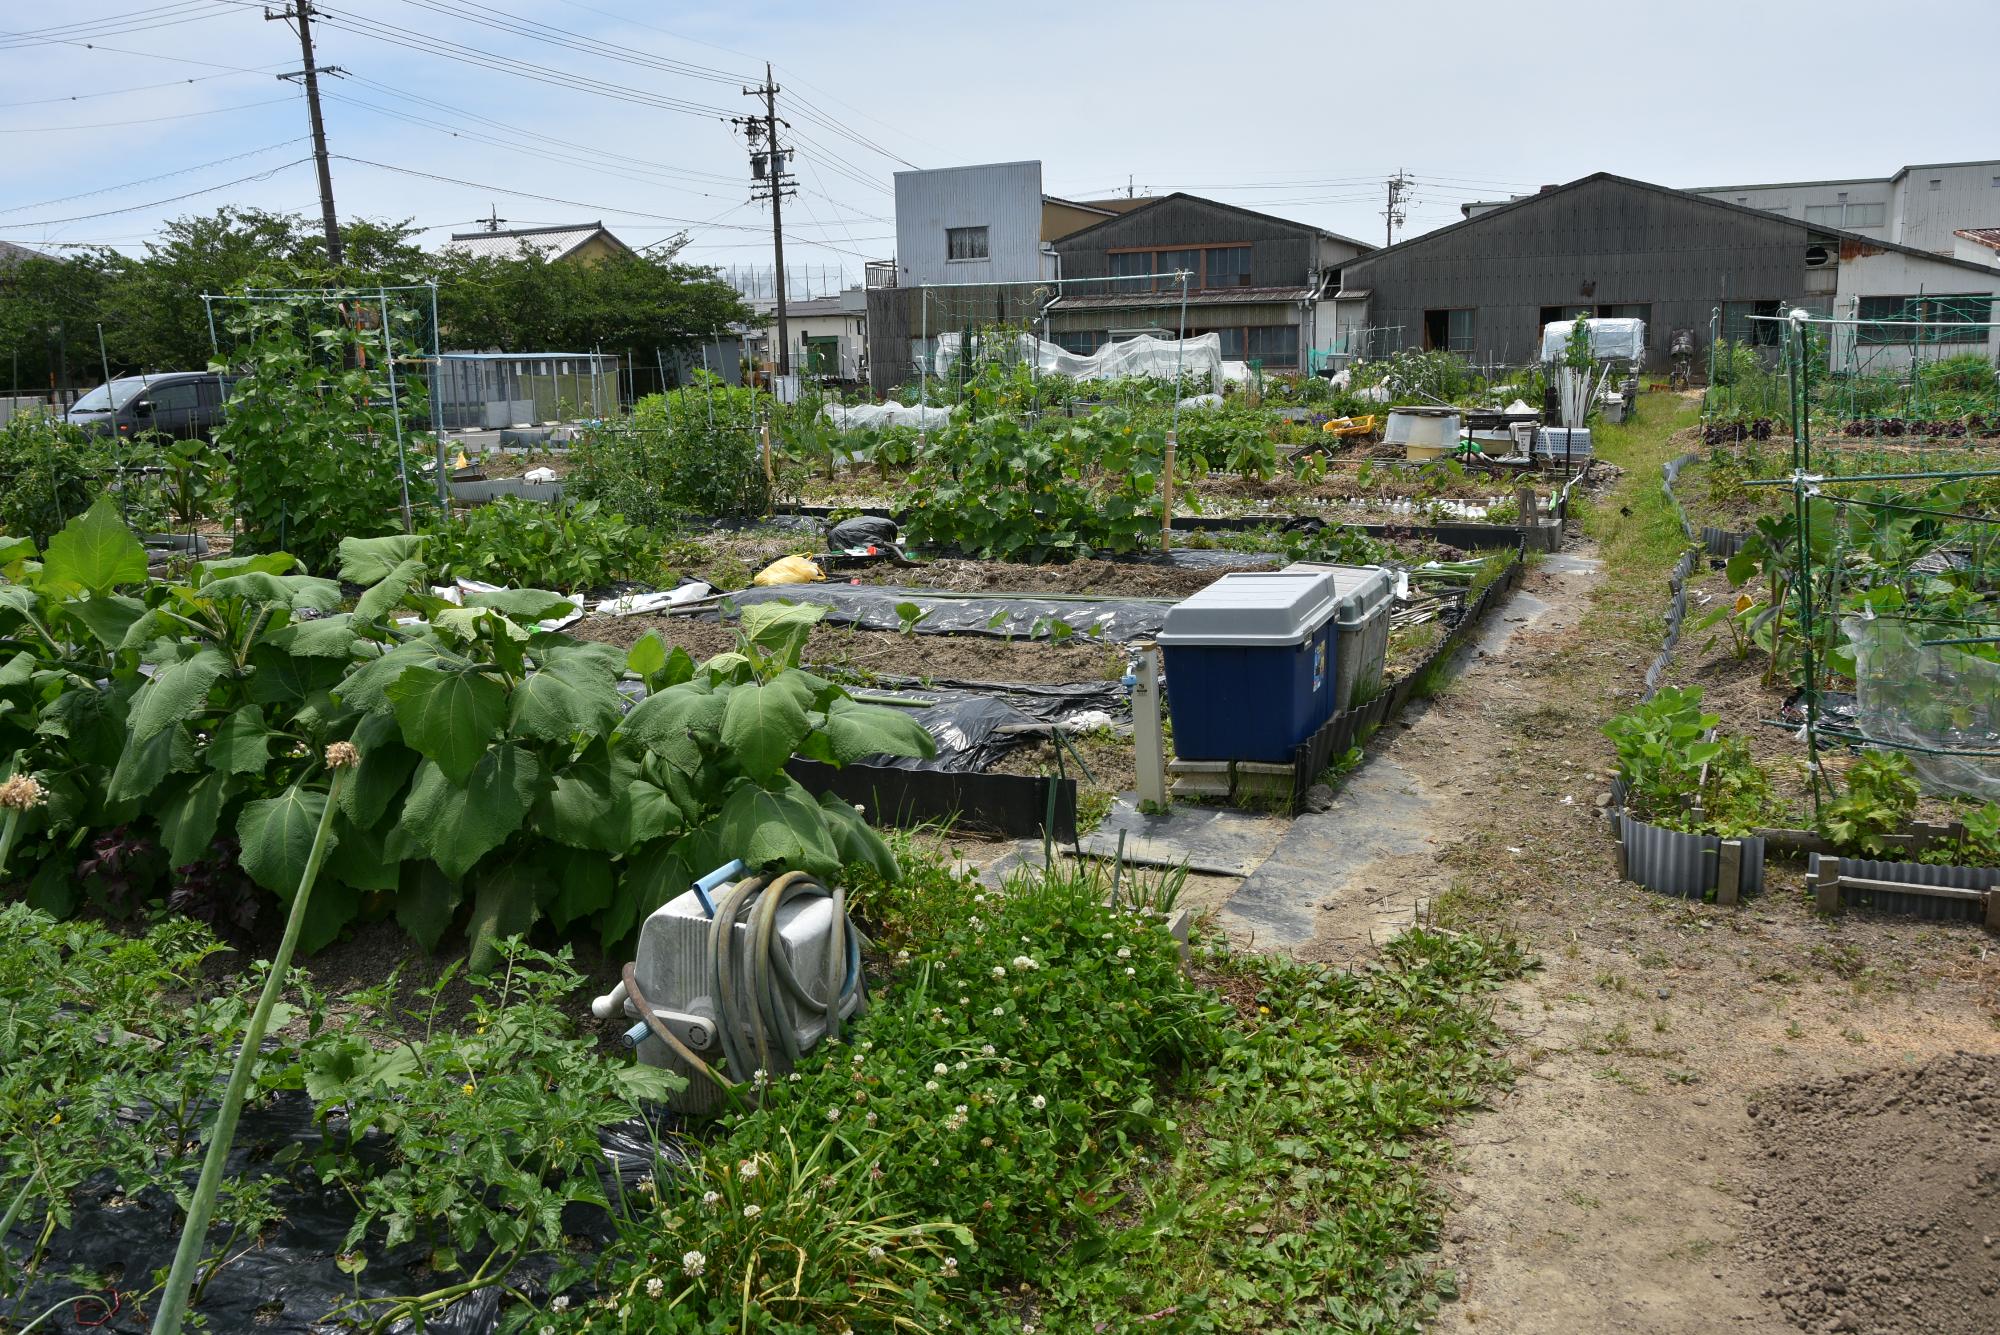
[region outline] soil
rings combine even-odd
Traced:
[[[1687,1332],[1822,1330],[1832,1323],[1779,1292],[1809,1268],[1838,1281],[1887,1232],[1938,1238],[1953,1249],[1899,1253],[1912,1267],[1948,1258],[1971,1280],[1887,1285],[1885,1314],[1850,1303],[1848,1330],[1959,1330],[1968,1296],[1986,1300],[1981,1329],[1994,1329],[1986,1234],[2000,1247],[2000,1211],[1971,1184],[1993,1141],[1961,1129],[1971,1117],[1950,1078],[1912,1080],[1898,1112],[1863,1118],[1827,1111],[1813,1128],[1769,1120],[1804,1096],[1783,1094],[1856,1075],[1865,1089],[1954,1053],[2000,1054],[2000,952],[1978,926],[1848,912],[1828,919],[1814,912],[1797,862],[1767,863],[1767,890],[1731,909],[1665,898],[1620,880],[1603,815],[1612,757],[1600,725],[1636,698],[1660,633],[1668,555],[1644,550],[1645,494],[1689,409],[1650,393],[1633,428],[1607,430],[1606,448],[1629,468],[1618,490],[1593,508],[1593,537],[1533,566],[1439,695],[1384,728],[1345,796],[1380,795],[1349,808],[1359,832],[1395,824],[1399,839],[1330,898],[1319,883],[1300,888],[1321,906],[1304,957],[1361,964],[1388,934],[1414,924],[1510,933],[1538,956],[1540,968],[1502,989],[1495,1006],[1517,1079],[1484,1110],[1454,1124],[1442,1183],[1451,1198],[1438,1261],[1458,1274],[1461,1298],[1440,1313],[1442,1332]],[[1829,1180],[1817,1209],[1777,1182],[1810,1183],[1816,1171]],[[1226,884],[1199,897],[1228,919]],[[1959,1222],[1969,1212],[1986,1222],[1969,1238]],[[1910,1125],[1941,1124],[1908,1142]]]
[[[1127,659],[1118,646],[1072,640],[1058,646],[1044,641],[1007,641],[990,637],[900,633],[822,626],[814,628],[802,658],[807,665],[822,669],[840,669],[865,679],[870,674],[970,681],[1046,684],[1099,681],[1123,675]],[[575,637],[628,647],[648,632],[658,635],[668,649],[684,647],[697,662],[738,648],[734,628],[718,620],[685,616],[587,617],[567,629]]]
[[[1945,1054],[1912,1067],[1891,1067],[1786,1085],[1761,1096],[1748,1111],[1767,1158],[1750,1183],[1754,1225],[1741,1250],[1779,1277],[1767,1292],[1797,1326],[1812,1331],[1868,1331],[1899,1335],[1985,1335],[2000,1321],[2000,1054]]]
[[[1079,595],[1184,598],[1210,585],[1224,572],[1219,569],[1191,569],[1134,561],[1081,560],[1060,564],[1034,564],[944,558],[925,561],[916,568],[879,564],[833,572],[834,579],[856,579],[863,583],[939,589],[961,592],[1052,593]]]

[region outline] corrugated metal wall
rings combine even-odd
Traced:
[[[1107,276],[1110,250],[1206,246],[1248,242],[1252,247],[1252,286],[1307,286],[1318,262],[1315,229],[1306,225],[1256,217],[1194,198],[1171,198],[1055,242],[1064,280]],[[1130,290],[1128,285],[1065,287],[1071,293]]]
[[[1421,346],[1426,309],[1473,308],[1476,360],[1530,361],[1538,351],[1542,307],[1649,304],[1649,365],[1663,366],[1672,328],[1694,328],[1705,354],[1711,310],[1723,301],[1798,301],[1805,285],[1806,230],[1800,221],[1739,212],[1618,181],[1596,180],[1533,199],[1345,266],[1344,287],[1372,289],[1367,323],[1405,328],[1405,346]]]

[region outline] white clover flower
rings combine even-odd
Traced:
[[[802,1078],[800,1074],[795,1071],[788,1076],[789,1083],[798,1083]]]
[[[885,1249],[878,1245],[874,1245],[868,1249],[867,1254],[870,1260],[880,1262],[886,1255]]]
[[[1017,971],[1033,971],[1039,967],[1033,959],[1025,955],[1021,955],[1014,958],[1012,962],[1012,968]]]
[[[1128,966],[1124,969],[1125,976],[1132,977],[1136,976],[1136,968]]]
[[[706,1259],[703,1253],[698,1250],[691,1250],[683,1254],[682,1261],[682,1268],[685,1274],[692,1279],[698,1277],[704,1272]]]
[[[704,1193],[701,1199],[703,1207],[713,1209],[722,1199],[719,1192],[711,1190]]]
[[[958,1004],[962,1007],[969,1005],[969,997],[961,995],[958,999]]]
[[[1004,1016],[1005,1012],[1004,1006],[995,1006],[992,1010],[991,1014],[996,1017]]]
[[[955,1065],[955,1069],[962,1072],[968,1069],[969,1063],[964,1060],[959,1060]]]
[[[851,1058],[851,1064],[855,1066],[861,1065],[864,1060],[864,1054],[857,1052]]]
[[[1032,1095],[1029,1101],[1032,1108],[1039,1111],[1045,1108],[1047,1103],[1046,1097],[1039,1093]]]
[[[940,1088],[939,1082],[934,1079],[926,1082],[924,1088],[928,1091],[935,1091]]]
[[[870,1111],[865,1114],[865,1124],[871,1127],[876,1125],[878,1120],[877,1113]]]
[[[992,1044],[983,1044],[981,1050],[982,1056],[989,1057],[996,1055],[996,1047]]]
[[[955,1112],[962,1115],[968,1113],[969,1110],[968,1105],[963,1104],[955,1105]]]
[[[907,963],[910,958],[910,952],[906,949],[901,949],[896,952],[895,959],[897,963]]]
[[[875,1045],[872,1040],[865,1040],[859,1045],[863,1052],[871,1051]]]
[[[973,901],[974,905],[984,904],[986,900],[986,896],[982,893],[975,895]]]
[[[947,1065],[942,1062],[934,1063],[933,1070],[933,1074],[941,1077],[947,1074],[949,1069]]]
[[[997,979],[1005,979],[1007,972],[1006,967],[997,965],[991,969],[992,976]]]
[[[538,1335],[556,1335],[554,1326],[546,1324],[539,1328]]]
[[[830,1122],[838,1122],[841,1116],[841,1110],[836,1107],[827,1109],[827,1120]]]
[[[656,1192],[657,1187],[654,1179],[650,1174],[638,1180],[637,1188],[642,1194],[651,1195]]]
[[[970,929],[974,931],[978,931],[983,930],[984,924],[982,920],[976,916],[969,919],[967,924]]]
[[[652,1277],[647,1280],[645,1288],[648,1297],[656,1301],[663,1297],[665,1284],[659,1277]]]
[[[756,1160],[752,1158],[739,1162],[738,1169],[739,1175],[744,1178],[752,1178],[756,1176],[759,1170]]]
[[[551,1303],[551,1310],[557,1313],[565,1312],[570,1305],[570,1299],[566,1294],[553,1299]]]
[[[1124,959],[1130,958],[1132,953],[1129,947],[1125,946],[1120,946],[1116,952],[1117,958]]]
[[[768,1072],[761,1067],[752,1072],[752,1080],[753,1088],[761,1090],[767,1086],[769,1082]]]
[[[956,1256],[947,1256],[943,1259],[942,1266],[943,1271],[948,1275],[955,1274],[958,1266],[958,1262]]]
[[[761,1207],[755,1203],[744,1206],[742,1214],[745,1219],[756,1219],[762,1212]]]

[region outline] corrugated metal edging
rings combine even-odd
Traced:
[[[1711,556],[1727,558],[1736,554],[1748,539],[1748,533],[1725,530],[1705,525],[1701,531],[1701,538],[1705,552]]]
[[[1712,835],[1693,835],[1667,830],[1626,815],[1620,815],[1620,838],[1624,845],[1627,878],[1661,894],[1700,900],[1716,889],[1720,839]]]
[[[1811,868],[1815,882],[1843,875],[1957,889],[2000,892],[2000,870],[1982,868],[1844,858],[1812,853]],[[1842,904],[1924,919],[1983,922],[1985,909],[1978,901],[1946,898],[1919,893],[1903,894],[1887,891],[1842,890]]]

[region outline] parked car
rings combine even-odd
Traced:
[[[85,394],[68,410],[65,420],[104,435],[132,436],[151,432],[175,438],[212,439],[235,378],[208,372],[171,372],[118,378]]]

